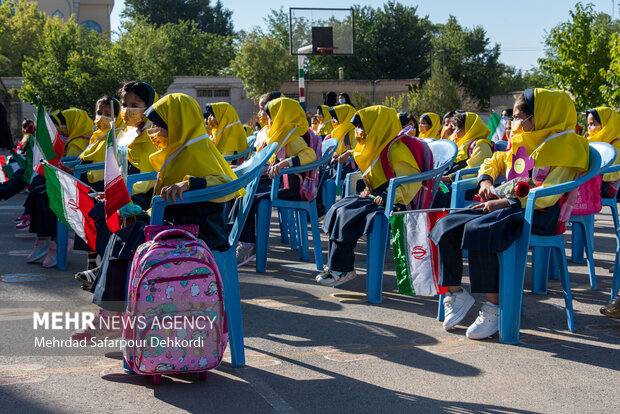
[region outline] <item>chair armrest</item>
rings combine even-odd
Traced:
[[[154,181],[157,177],[157,172],[147,172],[145,173],[141,173],[128,175],[127,179],[127,183],[126,183],[129,194],[132,195],[133,191],[133,187],[135,183],[143,181]]]
[[[409,183],[426,181],[432,179],[434,179],[443,173],[444,169],[440,167],[426,172],[402,177],[397,177],[390,179],[387,192],[387,200],[385,200],[385,214],[388,220],[390,216],[393,209],[395,193],[397,187],[402,184]]]
[[[77,160],[79,156],[70,156],[66,157],[62,157],[60,161],[64,163],[66,162],[73,161]]]
[[[80,164],[81,161],[79,159],[77,160],[73,160],[63,161],[62,164],[69,168],[73,168]]]
[[[99,170],[103,170],[105,166],[105,162],[98,162],[100,163],[82,164],[75,166],[73,173],[74,177],[79,178],[82,172],[89,171]]]
[[[478,172],[480,167],[474,167],[472,168],[465,168],[457,171],[455,177],[454,181],[456,181],[463,180],[463,176],[466,175],[475,173],[476,175]]]

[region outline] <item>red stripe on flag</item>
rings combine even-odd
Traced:
[[[95,224],[93,219],[89,217],[89,213],[95,204],[94,199],[88,196],[90,188],[78,181],[77,182],[78,191],[77,194],[77,202],[80,211],[84,217],[83,221],[86,240],[84,240],[92,251],[96,251],[96,235],[97,233]]]
[[[131,199],[128,193],[125,185],[122,176],[118,175],[105,186],[105,212],[107,225],[114,234],[120,227],[118,222],[117,211],[124,206],[130,203]]]

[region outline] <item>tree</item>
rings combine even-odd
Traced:
[[[112,46],[110,40],[77,24],[73,18],[65,22],[57,18],[48,18],[45,22],[42,34],[37,43],[41,50],[37,57],[26,57],[23,67],[24,84],[19,94],[22,100],[32,103],[36,102],[36,94],[40,94],[43,104],[50,109],[60,109],[71,106],[87,110],[92,116],[95,101],[104,94],[109,94],[118,89],[119,83],[105,57],[107,52]]]
[[[610,64],[608,68],[600,68],[601,74],[604,78],[605,82],[600,89],[604,99],[610,106],[620,107],[620,34],[614,33],[610,42]]]
[[[184,21],[177,24],[168,23],[160,26],[149,24],[144,18],[124,23],[120,35],[109,54],[109,61],[114,67],[114,72],[117,78],[125,81],[138,79],[149,83],[162,95],[176,76],[195,76],[218,75],[227,68],[234,55],[233,36],[222,36],[210,33],[200,32],[195,21]]]
[[[436,33],[431,42],[435,57],[441,61],[454,81],[464,87],[469,94],[478,99],[486,106],[489,101],[490,95],[501,90],[499,82],[501,77],[506,74],[507,67],[499,62],[500,48],[498,44],[492,45],[486,36],[486,32],[480,25],[471,29],[463,28],[458,22],[455,16],[450,16],[446,23],[437,25],[435,29]]]
[[[242,82],[247,94],[251,99],[258,100],[261,94],[274,90],[278,90],[283,83],[291,78],[297,72],[297,63],[295,58],[290,55],[287,48],[283,48],[280,40],[270,35],[265,35],[256,30],[244,36],[238,43],[235,57],[231,64],[233,72]]]
[[[122,15],[136,21],[146,17],[148,22],[159,26],[169,23],[176,23],[180,21],[195,21],[199,30],[207,33],[211,33],[226,36],[233,35],[233,27],[231,19],[233,13],[228,9],[224,8],[220,0],[217,0],[213,7],[210,0],[125,0],[125,8]]]
[[[419,116],[423,113],[428,112],[433,112],[441,115],[449,111],[461,108],[461,101],[457,87],[446,68],[441,66],[438,60],[434,63],[432,76],[418,89],[413,91],[408,94],[409,106],[410,111]]]
[[[21,76],[22,68],[22,64],[27,57],[34,58],[40,53],[40,46],[38,40],[42,32],[45,21],[45,13],[39,11],[36,2],[21,0],[1,2],[0,7],[0,48],[0,76]]]
[[[610,54],[610,45],[612,41],[612,34],[617,28],[617,24],[612,23],[610,16],[604,13],[595,12],[592,4],[585,5],[577,3],[574,10],[570,12],[571,20],[560,24],[552,29],[545,41],[546,49],[544,58],[539,59],[539,64],[542,71],[550,75],[553,79],[553,86],[569,91],[575,98],[575,104],[578,110],[583,110],[600,105],[606,101],[603,94],[607,80],[603,68],[610,68],[611,59]]]

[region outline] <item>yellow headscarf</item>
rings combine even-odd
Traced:
[[[582,171],[587,170],[589,165],[589,148],[587,140],[573,131],[576,125],[577,116],[574,104],[569,95],[565,91],[537,88],[533,90],[534,112],[534,131],[521,133],[512,137],[511,155],[515,154],[519,147],[524,146],[528,153],[535,161],[534,167],[559,166],[569,168],[576,168]],[[546,140],[554,135],[572,130],[547,141]]]
[[[332,117],[329,111],[329,107],[326,105],[320,105],[321,112],[323,116],[323,122],[319,126],[317,135],[327,136],[329,134],[333,132],[333,126],[331,122]]]
[[[335,138],[339,140],[339,144],[335,154],[340,155],[348,150],[347,149],[344,143],[346,134],[349,134],[350,140],[350,144],[354,149],[357,143],[355,140],[353,130],[354,132],[355,127],[351,122],[351,120],[355,114],[356,110],[354,107],[348,104],[344,104],[332,107],[336,114],[337,120],[339,125],[332,131],[331,138]]]
[[[587,112],[596,111],[600,120],[602,128],[595,134],[588,136],[588,142],[603,142],[610,143],[615,139],[620,137],[620,115],[612,109],[608,107],[598,107]],[[620,139],[614,143],[614,146],[620,145]]]
[[[465,133],[462,138],[452,139],[456,144],[458,148],[458,152],[454,163],[458,163],[469,158],[469,149],[472,143],[477,139],[483,139],[492,146],[492,142],[488,138],[490,130],[477,114],[471,112],[467,112],[462,116],[465,116]]]
[[[80,154],[79,159],[84,161],[99,162],[105,161],[106,145],[106,141],[110,128],[106,129],[98,129],[92,133],[88,147]],[[121,117],[117,117],[115,121],[115,131],[117,135],[123,130],[125,129],[126,125]]]
[[[424,117],[428,117],[431,123],[431,127],[428,131],[419,133],[419,138],[430,138],[437,139],[442,138],[440,134],[442,127],[441,119],[439,115],[435,113],[429,112],[422,114],[420,118]]]
[[[247,125],[248,124],[243,124],[243,129],[245,130],[246,136],[247,137],[252,136],[254,132],[251,126]],[[246,142],[247,144],[247,141]]]
[[[364,143],[359,142],[355,148],[354,153],[354,158],[363,174],[365,179],[370,186],[375,189],[384,184],[387,180],[379,161],[375,163],[385,146],[393,139],[397,137],[402,127],[397,113],[395,109],[380,105],[375,105],[360,110],[356,113],[359,115],[366,134],[366,138]],[[395,142],[390,150],[390,160],[396,163],[403,162],[407,163],[420,170],[413,156],[405,144],[401,142]]]
[[[94,126],[93,122],[85,111],[77,108],[71,108],[60,111],[65,120],[68,132],[65,143],[65,154],[76,152],[78,156],[88,145],[90,138],[93,134],[94,130]]]
[[[150,155],[150,162],[154,169],[159,172],[158,179],[154,194],[158,195],[162,187],[186,180],[187,176],[205,177],[210,176],[219,176],[223,182],[234,180],[236,176],[219,151],[208,137],[202,112],[197,102],[190,96],[180,93],[173,93],[162,98],[151,107],[167,125],[168,135],[168,146]],[[244,190],[212,201],[217,202],[224,202],[244,194]]]
[[[270,144],[274,142],[278,142],[278,152],[281,147],[295,138],[302,136],[307,133],[309,128],[305,113],[298,101],[284,97],[269,101],[266,109],[271,120],[271,124],[268,131],[267,140],[266,145]]]
[[[247,135],[240,121],[237,113],[233,106],[225,102],[219,102],[210,104],[217,122],[218,126],[212,130],[213,142],[221,153],[239,153],[247,149]]]

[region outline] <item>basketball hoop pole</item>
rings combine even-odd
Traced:
[[[305,85],[305,56],[301,53],[306,53],[312,50],[312,45],[309,45],[298,48],[298,70],[299,92],[299,100],[300,104],[305,112],[306,108]]]

